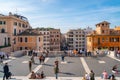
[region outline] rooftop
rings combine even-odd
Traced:
[[[37,36],[41,34],[35,29],[28,29],[23,32],[17,35],[18,36]]]

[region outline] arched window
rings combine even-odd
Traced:
[[[8,45],[10,45],[10,38],[8,36]]]
[[[5,29],[1,29],[1,33],[5,33]]]
[[[28,42],[28,40],[26,36],[25,38],[25,42]]]
[[[7,45],[6,40],[6,38],[4,38],[4,46],[6,46]]]
[[[22,42],[22,37],[20,37],[20,42]]]
[[[16,33],[16,29],[14,29],[14,35],[18,34]]]

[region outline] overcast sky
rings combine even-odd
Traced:
[[[68,31],[70,29],[85,28],[88,26],[93,27],[91,28],[95,29],[95,24],[96,24],[103,21],[107,21],[111,23],[111,25],[110,27],[112,28],[120,25],[120,0],[0,0],[0,13],[7,15],[8,15],[9,12],[16,13],[24,16],[27,17],[30,23],[33,28],[38,27],[47,27],[60,28],[61,32],[64,33]]]

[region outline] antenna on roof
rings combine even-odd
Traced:
[[[16,15],[18,13],[18,9],[16,7],[15,11]]]

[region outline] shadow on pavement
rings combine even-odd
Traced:
[[[44,64],[42,65],[54,67],[54,65],[48,64]]]
[[[75,62],[69,61],[66,63],[73,63]]]
[[[58,72],[61,74],[71,75],[75,75],[75,74],[67,72]]]

